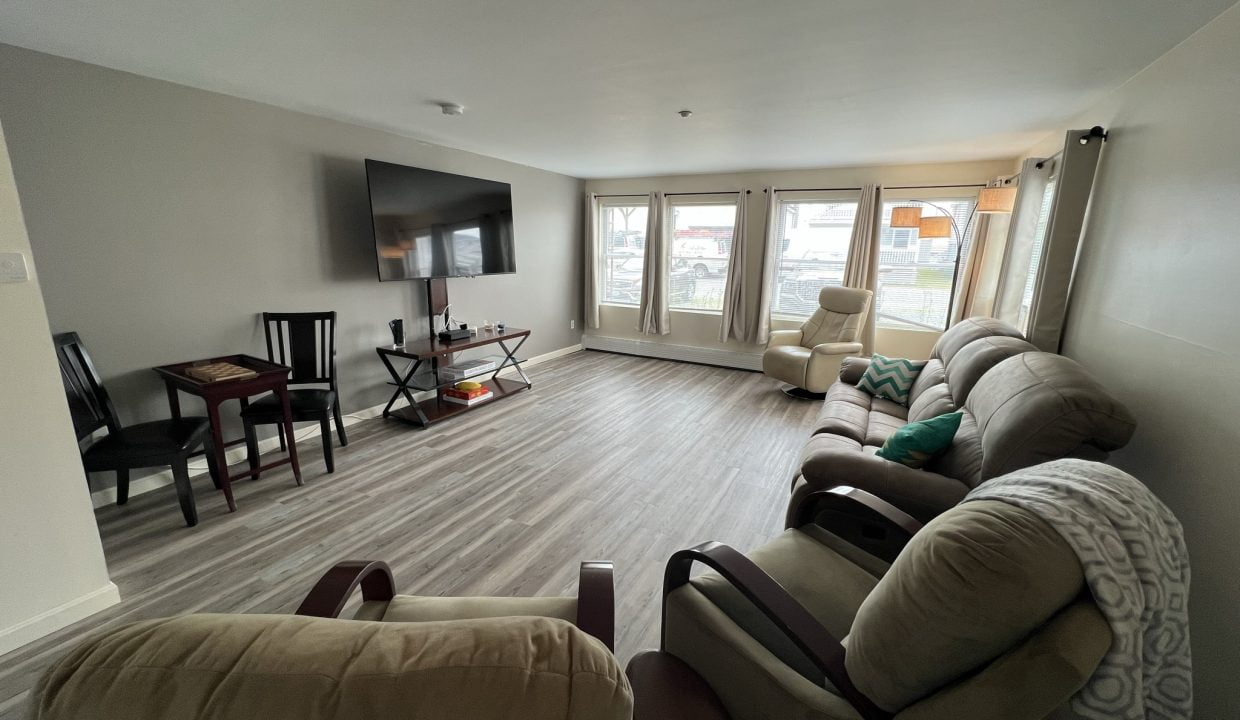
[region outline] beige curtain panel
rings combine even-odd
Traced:
[[[600,302],[600,261],[601,255],[599,233],[600,221],[598,196],[593,193],[587,193],[584,220],[585,225],[584,270],[584,302],[585,322],[586,328],[597,329],[600,324],[599,306]]]
[[[720,342],[727,342],[731,337],[744,342],[749,340],[751,331],[749,320],[744,301],[746,293],[746,258],[748,254],[747,225],[747,193],[743,190],[738,193],[734,226],[734,235],[730,251],[723,300],[722,314],[719,335]]]
[[[669,266],[669,251],[664,228],[665,205],[663,192],[652,192],[649,196],[649,206],[640,303],[637,330],[645,334],[667,335],[671,332],[668,290]]]
[[[764,189],[765,201],[762,264],[760,270],[760,286],[752,337],[753,342],[764,345],[769,341],[771,326],[771,307],[774,295],[774,287],[778,254],[777,234],[778,230],[778,204],[775,190],[771,185]]]
[[[846,287],[870,290],[873,294],[873,300],[864,320],[859,339],[863,346],[863,354],[868,355],[873,353],[878,299],[877,280],[882,214],[882,185],[869,184],[862,188],[852,233],[842,284]]]
[[[1021,309],[1026,284],[1033,270],[1034,249],[1040,238],[1038,227],[1045,191],[1056,163],[1043,158],[1030,158],[1024,161],[1020,174],[1020,182],[1010,223],[1003,261],[996,293],[994,316],[1025,332],[1026,328]]]

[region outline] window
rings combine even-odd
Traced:
[[[829,196],[780,195],[777,208],[775,285],[771,312],[787,316],[807,317],[818,309],[818,294],[824,286],[841,285],[858,203],[855,199],[835,199]]]
[[[637,305],[640,301],[648,211],[647,201],[644,197],[639,200],[620,198],[602,201],[599,208],[600,220],[599,237],[603,245],[601,253],[601,301],[610,304]]]
[[[1029,272],[1024,288],[1018,318],[1017,327],[1027,334],[1029,315],[1031,311],[1035,285],[1039,273],[1041,256],[1048,228],[1050,217],[1052,211],[1057,178],[1053,175],[1046,184],[1034,232],[1034,242],[1031,253]]]
[[[972,198],[924,198],[884,202],[878,269],[876,307],[876,325],[883,328],[941,330],[946,327],[954,278],[957,270],[958,233],[965,231],[976,200]],[[921,238],[917,228],[890,228],[892,209],[896,207],[920,207],[923,217],[950,215],[956,226],[949,238]]]
[[[724,289],[735,229],[736,201],[725,202],[673,196],[668,199],[668,228],[670,235],[670,276],[668,280],[669,308],[722,312]]]

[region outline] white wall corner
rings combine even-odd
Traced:
[[[5,654],[90,616],[120,602],[119,590],[113,582],[107,584],[91,592],[0,630],[0,656]]]

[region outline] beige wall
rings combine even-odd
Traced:
[[[1240,485],[1237,481],[1236,450],[1240,445],[1240,325],[1238,321],[1240,257],[1240,137],[1234,124],[1240,113],[1240,7],[1234,7],[1071,123],[1071,127],[1107,126],[1111,134],[1103,152],[1071,299],[1062,351],[1094,371],[1136,414],[1139,426],[1132,443],[1112,460],[1144,481],[1173,509],[1184,525],[1193,566],[1190,607],[1199,718],[1235,717],[1240,700],[1235,664],[1240,655],[1240,551]],[[1029,154],[1037,156],[1056,152],[1064,136],[1058,131]]]
[[[167,416],[167,401],[151,366],[230,352],[263,353],[260,311],[338,310],[338,359],[345,412],[385,403],[390,391],[374,346],[390,340],[387,320],[403,316],[411,333],[426,329],[424,283],[377,281],[363,160],[367,157],[510,182],[514,192],[517,274],[448,282],[455,316],[464,321],[500,320],[534,330],[522,353],[535,356],[580,342],[580,292],[582,181],[573,178],[334,121],[7,46],[0,46],[0,115],[8,129],[13,163],[40,269],[52,330],[79,330],[91,350],[126,423]]]
[[[751,238],[761,239],[765,220],[765,196],[760,190],[770,184],[778,189],[858,187],[868,183],[881,183],[887,186],[982,184],[997,176],[1011,174],[1012,159],[990,162],[958,163],[927,165],[845,168],[592,180],[586,182],[587,191],[605,194],[664,192],[703,192],[753,190],[748,196],[748,230]],[[665,336],[645,335],[637,331],[636,308],[604,305],[600,314],[600,327],[586,334],[701,348],[739,354],[747,359],[761,353],[762,347],[733,340],[723,343],[718,341],[720,314],[672,310],[672,333]],[[926,358],[939,333],[878,328],[875,350],[887,355],[920,358]],[[761,251],[760,242],[751,243],[751,256],[747,260],[750,276],[748,285],[756,290]],[[774,318],[772,324],[775,329],[799,327],[800,322]]]
[[[0,474],[3,498],[0,502],[0,654],[97,611],[120,600],[114,585],[109,581],[50,336],[39,277],[35,272],[4,135],[0,128],[0,252],[20,252],[26,259],[32,279],[23,283],[0,283],[0,307],[4,336],[0,346]]]

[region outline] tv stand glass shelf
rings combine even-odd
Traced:
[[[515,355],[530,334],[529,330],[509,327],[502,331],[481,329],[470,338],[454,341],[442,341],[437,338],[406,341],[403,346],[378,346],[376,351],[392,378],[388,384],[396,388],[383,411],[383,418],[391,417],[423,428],[441,420],[484,406],[533,386],[521,368],[523,361]],[[440,362],[453,354],[488,345],[498,345],[503,352],[502,361],[494,371],[488,371],[467,379],[482,383],[493,393],[490,399],[470,405],[459,404],[444,399],[439,391],[460,381],[441,378],[439,371]],[[419,401],[411,393],[421,391],[435,391],[435,397]],[[508,368],[514,369],[521,380],[498,376]],[[408,403],[407,407],[393,409],[393,405],[403,397]],[[399,370],[392,360],[405,361],[404,369]]]

